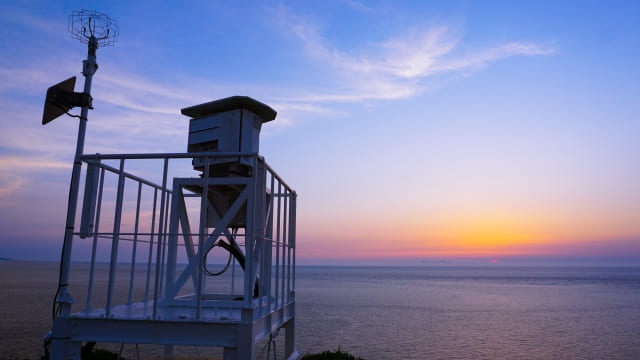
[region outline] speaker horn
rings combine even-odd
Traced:
[[[63,114],[67,113],[72,107],[87,107],[92,108],[92,99],[89,93],[80,93],[74,92],[76,77],[72,77],[52,86],[47,90],[42,121],[42,125],[45,125]]]

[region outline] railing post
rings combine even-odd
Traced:
[[[164,159],[162,187],[161,192],[162,193],[161,198],[160,212],[158,230],[157,254],[156,259],[156,267],[155,280],[153,304],[152,318],[157,319],[158,301],[160,291],[162,264],[162,253],[164,234],[163,224],[164,224],[165,203],[168,196],[166,189],[167,181],[168,164],[169,158],[165,157]]]
[[[92,298],[93,284],[95,273],[95,268],[97,245],[102,202],[103,191],[104,185],[105,169],[103,167],[100,173],[100,179],[98,189],[98,195],[96,212],[95,217],[95,224],[93,230],[93,236],[91,258],[90,262],[89,281],[87,292],[87,298],[85,311],[88,312],[92,309]]]
[[[255,284],[254,265],[254,250],[256,230],[255,229],[255,213],[256,203],[255,199],[256,195],[257,169],[257,158],[253,156],[253,171],[248,184],[247,183],[248,196],[246,202],[246,217],[245,240],[245,273],[243,305],[244,308],[249,308],[252,306],[253,292]]]
[[[138,236],[139,223],[140,213],[141,197],[142,187],[142,182],[138,182],[138,189],[136,205],[135,222],[134,228],[133,247],[131,260],[130,275],[130,279],[128,297],[128,304],[132,304],[133,300],[133,288],[136,259],[137,246]]]
[[[290,220],[290,241],[292,248],[293,257],[292,272],[292,287],[291,292],[292,296],[292,300],[295,300],[295,289],[296,267],[296,246],[297,248],[296,239],[296,218],[297,198],[297,194],[294,192],[292,192],[290,211],[291,211]]]
[[[167,250],[167,261],[164,294],[164,298],[167,300],[171,299],[175,294],[173,290],[173,283],[175,279],[175,275],[177,258],[177,251],[179,234],[179,228],[180,222],[179,220],[180,214],[178,213],[186,210],[181,204],[183,203],[180,198],[183,194],[182,189],[178,182],[174,177],[172,187],[173,190],[171,195],[172,199],[170,209],[168,234],[166,234]]]
[[[199,254],[197,261],[198,261],[198,279],[196,289],[196,319],[200,321],[201,311],[201,303],[203,280],[203,269],[206,265],[204,263],[207,249],[204,249],[207,216],[208,203],[209,181],[209,175],[210,158],[206,157],[204,161],[204,170],[203,189],[201,197],[201,201],[198,237],[198,250],[197,254]],[[192,259],[191,261],[196,261],[196,259]]]
[[[276,194],[278,200],[277,204],[276,223],[276,257],[275,280],[275,299],[276,306],[278,306],[280,297],[279,298],[280,270],[280,248],[281,244],[280,241],[281,225],[281,221],[282,187],[282,183],[278,180],[278,190]]]
[[[148,301],[149,290],[150,284],[151,268],[153,251],[153,245],[154,237],[155,223],[157,207],[157,197],[158,189],[155,187],[154,192],[152,214],[149,239],[149,245],[147,269],[144,298],[144,302]]]
[[[285,286],[289,287],[288,286],[288,270],[290,265],[286,256],[288,247],[288,224],[287,219],[289,204],[288,196],[285,195],[283,203],[283,221],[282,225],[283,227],[282,250],[282,274],[281,295],[282,301],[284,305],[288,300],[288,296],[285,297]],[[285,188],[285,194],[288,194],[289,190]],[[287,290],[288,293],[288,287]]]
[[[106,308],[106,317],[111,317],[112,301],[117,263],[118,247],[120,234],[121,220],[123,201],[123,195],[125,182],[124,169],[125,160],[124,157],[120,159],[120,163],[118,183],[114,221],[112,244],[111,250],[109,274]]]

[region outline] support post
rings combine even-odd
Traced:
[[[71,306],[73,300],[68,290],[71,256],[73,237],[81,171],[81,157],[83,153],[87,119],[89,107],[85,106],[81,110],[77,140],[76,150],[74,158],[70,188],[64,239],[58,288],[58,295],[56,302],[59,307],[60,315],[67,316],[70,314]],[[98,47],[98,41],[93,35],[89,40],[88,47],[88,54],[87,59],[83,61],[83,74],[85,78],[84,87],[84,92],[90,94],[92,79],[93,75],[97,69],[96,56],[96,51]]]
[[[57,311],[54,315],[54,324],[52,332],[51,357],[55,359],[80,359],[80,344],[76,342],[70,342],[65,340],[68,336],[68,318],[71,313],[71,306],[74,301],[68,290],[72,246],[82,165],[81,158],[83,154],[87,120],[89,105],[81,108],[76,148],[73,166],[68,202],[66,222],[61,259],[59,279],[56,300]],[[90,94],[92,79],[93,75],[97,69],[96,56],[96,51],[98,47],[98,40],[92,35],[88,42],[88,54],[87,59],[83,61],[84,93]]]

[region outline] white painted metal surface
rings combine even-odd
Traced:
[[[60,312],[54,319],[53,340],[56,345],[51,358],[79,359],[81,344],[85,342],[144,343],[167,345],[186,345],[223,347],[225,359],[256,359],[256,342],[277,334],[279,329],[284,328],[286,358],[296,357],[294,328],[295,314],[295,227],[296,194],[256,153],[190,153],[85,155],[78,157],[86,166],[80,177],[85,178],[81,220],[71,227],[72,238],[68,245],[77,255],[72,259],[70,255],[62,265],[71,274],[67,294],[75,299],[68,303],[68,311]],[[244,272],[237,259],[221,276],[207,276],[205,265],[208,251],[226,251],[221,246],[213,247],[223,241],[229,248],[234,242],[244,258]],[[217,176],[209,176],[209,164],[224,163],[229,158],[242,159],[241,164],[250,164],[250,174]],[[195,157],[203,161],[203,175],[193,170],[191,162]]]

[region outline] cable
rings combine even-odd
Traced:
[[[59,310],[59,306],[56,310],[56,302],[58,298],[60,291],[63,286],[68,286],[68,284],[62,284],[62,280],[63,264],[65,256],[65,248],[64,243],[62,248],[59,269],[59,276],[57,289],[53,300],[52,309],[52,323],[55,319],[56,315]],[[73,184],[73,178],[72,178],[68,196],[68,205],[71,201]],[[67,229],[65,227],[65,241],[66,239],[66,233]]]
[[[65,114],[71,117],[73,117],[83,119],[81,115],[78,115],[72,114],[67,111],[65,111]]]
[[[224,273],[229,268],[231,261],[232,257],[231,246],[222,240],[219,240],[211,246],[211,247],[205,254],[203,264],[203,272],[210,276],[218,276]],[[223,269],[217,272],[211,272],[207,267],[207,255],[216,247],[221,247],[228,251],[229,253],[228,259],[226,264]]]

